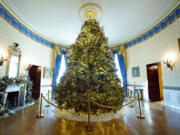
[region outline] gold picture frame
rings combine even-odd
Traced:
[[[137,67],[133,67],[132,70],[132,76],[135,77],[139,77],[140,75],[140,70],[138,65]]]
[[[43,72],[43,78],[51,78],[51,69],[48,67],[44,67]]]

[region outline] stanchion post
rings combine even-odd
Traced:
[[[85,127],[86,130],[89,131],[93,131],[93,127],[90,123],[90,112],[91,108],[90,104],[90,100],[88,99],[87,103],[88,101],[88,125],[86,126]]]
[[[136,117],[139,119],[145,119],[145,116],[142,115],[141,107],[140,94],[139,92],[138,94],[138,98],[139,110],[139,115]]]
[[[50,100],[50,95],[49,97],[50,91],[48,89],[48,101]],[[48,102],[47,103],[48,104],[44,107],[49,107],[50,106]]]
[[[42,98],[43,94],[41,92],[40,101],[39,114],[38,113],[37,118],[43,118],[44,116],[44,114],[42,114]]]

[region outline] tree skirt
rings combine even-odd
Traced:
[[[97,122],[110,121],[110,120],[119,118],[126,114],[127,114],[127,107],[125,107],[119,110],[115,113],[114,112],[101,114],[102,115],[90,115],[91,122]],[[87,123],[88,119],[88,115],[78,115],[71,112],[67,112],[66,110],[61,110],[56,108],[54,111],[54,113],[57,118],[61,118],[69,120],[80,121],[86,121]]]

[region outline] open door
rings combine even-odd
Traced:
[[[33,65],[29,70],[29,75],[30,79],[33,83],[32,90],[32,97],[37,100],[40,96],[40,91],[41,77],[41,68],[38,66]]]
[[[162,81],[161,68],[161,64],[159,63],[153,63],[155,64],[151,64],[147,65],[147,73],[148,83],[148,87],[149,97],[150,101],[159,101],[164,98],[161,96],[163,95],[162,92]]]

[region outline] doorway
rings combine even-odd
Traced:
[[[33,65],[32,65],[29,70],[29,74],[28,72],[31,81],[33,82],[32,89],[32,96],[35,100],[39,100],[38,99],[40,96],[40,91],[41,77],[41,67]]]
[[[148,89],[149,97],[150,101],[159,101],[163,99],[163,89],[162,80],[161,65],[160,63],[152,63],[154,64],[150,64],[146,66],[147,68],[147,73],[148,85]]]

